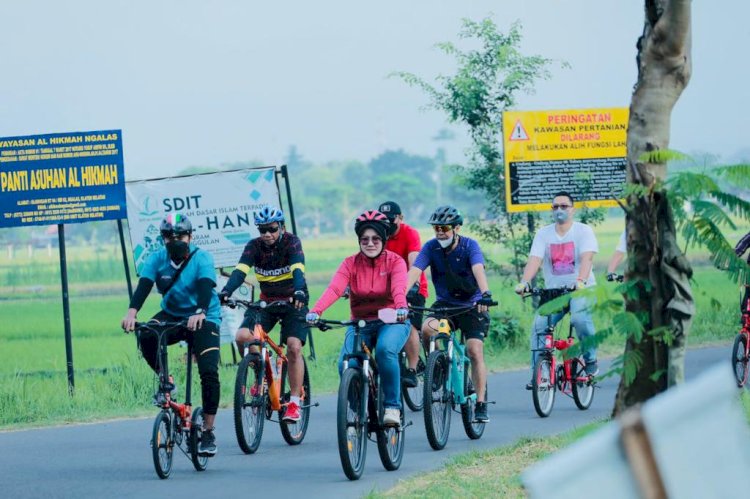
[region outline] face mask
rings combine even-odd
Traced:
[[[553,215],[554,220],[558,223],[562,223],[566,222],[569,218],[569,214],[567,210],[557,209],[558,210],[554,210]]]
[[[166,248],[170,259],[177,263],[184,261],[187,257],[189,252],[189,245],[187,242],[179,240],[174,240],[166,243]]]
[[[455,239],[455,234],[454,237],[450,239],[444,239],[446,240],[441,239],[437,239],[438,242],[443,249],[450,247],[453,243]]]

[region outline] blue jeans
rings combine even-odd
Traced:
[[[570,302],[571,323],[575,330],[580,341],[593,336],[595,332],[592,316],[587,298],[572,298]],[[532,350],[536,349],[540,349],[544,347],[544,334],[539,334],[544,332],[548,326],[547,317],[535,314],[530,341],[531,349],[531,368],[533,377],[533,369],[539,353]],[[583,351],[584,360],[588,364],[596,361],[596,346],[591,346]],[[551,323],[554,327],[564,316],[564,312],[558,312],[551,315]]]
[[[375,357],[378,367],[380,379],[384,395],[384,407],[401,409],[400,372],[399,356],[409,336],[410,330],[410,324],[408,320],[404,323],[367,326],[360,331],[361,338],[371,350],[376,339]],[[340,376],[343,371],[343,364],[344,356],[353,352],[355,331],[353,325],[347,329],[339,358],[338,368]],[[357,364],[356,359],[352,359],[349,364],[351,368]]]

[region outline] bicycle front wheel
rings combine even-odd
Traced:
[[[552,410],[556,391],[556,387],[552,380],[553,373],[550,359],[540,355],[535,365],[532,383],[532,393],[534,406],[537,413],[540,417],[548,417]]]
[[[283,414],[280,414],[280,430],[285,441],[290,445],[298,445],[304,440],[306,433],[309,421],[311,398],[311,391],[309,375],[306,363],[303,356],[302,358],[304,369],[302,394],[300,402],[300,419],[296,422],[287,422],[283,420]],[[287,403],[290,401],[291,393],[287,388],[288,384],[287,373],[288,366],[285,362],[282,370],[281,389],[283,394],[282,399],[282,403]]]
[[[748,336],[740,332],[735,338],[732,353],[732,365],[738,387],[742,387],[746,384],[748,376],[748,356],[746,356]]]
[[[351,480],[356,480],[361,477],[366,459],[367,435],[367,415],[364,403],[367,396],[361,373],[358,369],[348,368],[343,374],[339,387],[337,409],[337,436],[340,459],[344,473]]]
[[[159,478],[164,479],[168,478],[171,472],[172,466],[174,442],[173,433],[173,426],[169,411],[163,409],[157,416],[154,422],[151,444],[154,467]]]
[[[573,360],[572,370],[571,368],[573,378],[571,381],[573,397],[576,405],[580,410],[585,410],[589,408],[592,402],[594,393],[594,387],[593,382],[586,372],[584,362],[580,357]]]
[[[441,351],[433,351],[428,358],[425,372],[424,387],[424,419],[427,438],[430,445],[434,450],[442,450],[446,445],[450,430],[452,404],[450,387],[448,386],[450,367],[449,358]]]
[[[248,354],[241,361],[237,370],[234,395],[234,423],[237,440],[240,448],[247,454],[251,454],[257,451],[261,441],[265,417],[266,396],[262,391],[262,377],[260,356],[256,354]]]
[[[386,470],[393,471],[399,468],[402,461],[404,450],[404,425],[403,396],[404,392],[402,390],[402,407],[399,427],[383,426],[382,423],[384,416],[384,394],[381,382],[378,387],[377,397],[378,399],[378,429],[376,433],[378,449],[381,461]]]
[[[203,471],[206,469],[208,461],[208,457],[199,454],[199,445],[202,437],[204,420],[203,415],[203,411],[201,407],[196,407],[193,411],[191,419],[191,426],[189,439],[189,448],[192,462],[196,471]]]
[[[413,411],[418,412],[423,409],[424,395],[424,380],[425,364],[422,349],[420,348],[418,363],[416,367],[417,385],[416,387],[405,387],[402,382],[402,392],[407,406]],[[403,358],[403,367],[405,370],[408,365],[408,361],[404,355]]]
[[[466,402],[461,405],[461,412],[463,425],[467,436],[471,439],[479,439],[483,435],[486,424],[475,420],[475,415],[476,399],[468,398]],[[464,393],[466,398],[475,393],[473,383],[469,375],[470,371],[470,363],[464,371]],[[488,400],[487,389],[485,385],[485,400]]]

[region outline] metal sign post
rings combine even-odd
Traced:
[[[71,327],[70,316],[67,267],[66,262],[66,254],[64,228],[64,224],[58,224],[58,232],[62,294],[64,321],[64,327],[68,389],[69,395],[73,397],[74,391],[74,378],[73,357]]]

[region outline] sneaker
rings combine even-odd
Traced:
[[[283,422],[295,423],[301,420],[300,412],[300,408],[298,404],[294,402],[289,402],[284,413],[283,418]]]
[[[485,423],[490,421],[487,411],[487,406],[486,402],[477,402],[475,408],[475,421],[478,422]]]
[[[525,389],[530,391],[533,390],[533,384],[532,382],[528,382],[525,386]]]
[[[215,441],[214,428],[210,429],[204,429],[202,432],[201,438],[198,449],[198,455],[208,457],[213,457],[217,452],[217,447]]]
[[[403,383],[405,387],[410,388],[417,388],[418,384],[416,369],[407,368],[402,376]]]
[[[384,412],[383,424],[386,426],[396,426],[400,425],[401,415],[400,410],[396,408],[386,408]]]
[[[586,364],[585,369],[586,374],[590,376],[595,376],[599,374],[598,364],[597,361],[593,361]]]

